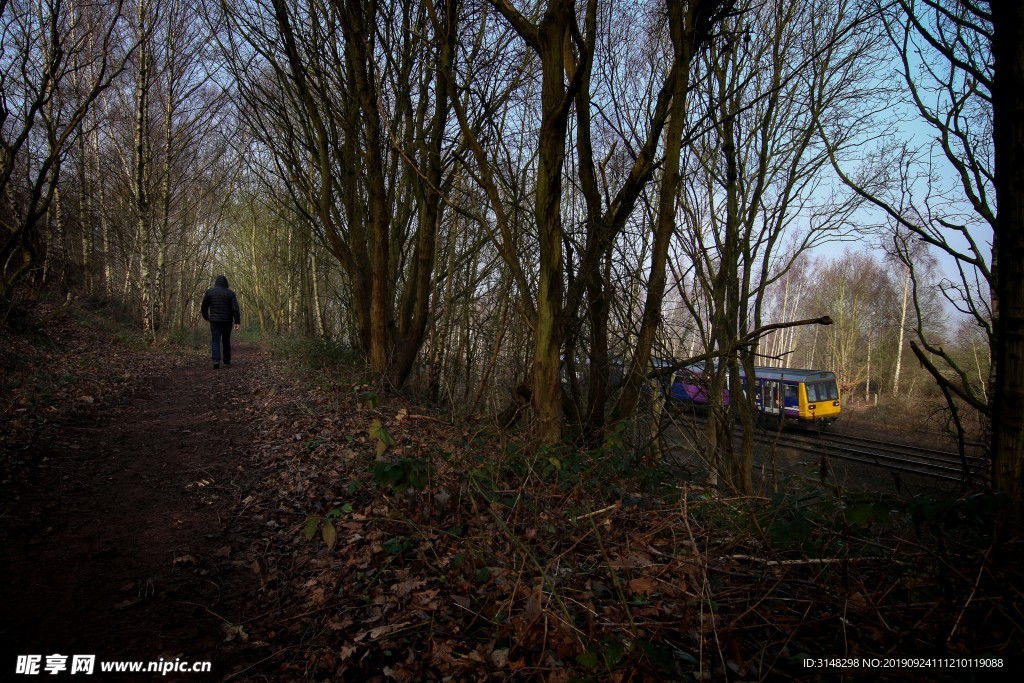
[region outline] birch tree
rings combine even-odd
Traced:
[[[121,3],[67,3],[57,0],[32,3],[13,0],[0,3],[0,306],[11,304],[14,285],[44,258],[40,231],[53,201],[65,157],[82,130],[82,125],[99,95],[108,88],[123,68],[116,58],[122,24]],[[71,26],[85,26],[84,13],[93,16],[92,29],[72,31]]]

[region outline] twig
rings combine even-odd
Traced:
[[[604,508],[580,515],[570,519],[571,521],[576,522],[586,519],[617,509],[621,507],[621,500],[615,502],[615,503]]]
[[[720,559],[743,560],[757,562],[765,566],[788,566],[811,565],[823,565],[864,560],[879,560],[884,559],[888,562],[888,558],[874,557],[834,558],[818,558],[783,560],[770,560],[759,557],[740,554],[724,556]]]
[[[450,426],[452,422],[445,420],[440,419],[432,416],[419,414],[406,414],[402,420],[414,419],[425,420],[435,422],[446,425]]]
[[[688,511],[689,500],[688,495],[688,487],[684,487],[682,498],[682,517],[695,555],[702,568],[702,579],[701,592],[708,600],[701,600],[700,615],[703,620],[705,604],[712,601],[708,579],[708,571],[707,562],[701,553],[691,526]],[[726,660],[719,640],[714,613],[712,613],[712,631],[720,659],[724,666]],[[700,656],[699,665],[703,671],[703,660],[704,638],[702,634],[699,639]]]
[[[189,601],[179,601],[179,603],[202,608],[211,615],[219,619],[228,625],[233,627],[238,625],[222,616],[211,610],[206,605]]]
[[[255,662],[248,666],[240,670],[225,677],[223,681],[228,681],[244,674],[250,670],[262,664],[267,661],[277,657],[287,651],[297,649],[297,646],[288,646],[282,648],[275,652],[260,660]]]
[[[977,591],[988,560],[988,551],[986,551],[970,593],[967,599],[946,639],[947,643],[953,638],[966,611]]]

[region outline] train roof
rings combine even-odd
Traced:
[[[770,368],[766,366],[756,366],[753,371],[756,377],[767,380],[791,380],[795,382],[819,382],[836,379],[836,373],[826,370],[814,370],[799,368]],[[651,357],[650,362],[651,370],[661,370],[671,367],[675,361],[668,358]],[[702,375],[705,370],[705,364],[701,361],[678,369],[698,375]],[[739,377],[746,377],[741,367],[739,371]]]
[[[814,381],[835,380],[835,373],[831,371],[808,369],[765,367],[755,367],[755,377],[762,379],[768,379],[802,381]]]
[[[831,371],[814,369],[782,368],[763,366],[755,366],[755,376],[762,379],[767,379],[801,381],[823,381],[836,379],[835,373]],[[704,373],[705,367],[703,363],[695,363],[681,369],[697,374]],[[671,365],[670,361],[662,359],[652,359],[652,365],[656,370]],[[740,371],[740,377],[746,376],[741,366]]]

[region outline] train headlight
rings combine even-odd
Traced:
[[[808,406],[808,410],[814,411],[816,408],[816,404],[812,404]]]

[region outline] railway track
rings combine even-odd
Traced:
[[[793,430],[787,430],[780,445],[790,448],[797,448],[828,457],[856,463],[880,467],[892,471],[920,475],[945,481],[960,482],[979,482],[987,477],[988,465],[986,460],[975,455],[968,455],[963,460],[958,453],[849,435],[822,433],[801,434]]]
[[[985,481],[988,476],[988,461],[977,454],[978,449],[973,449],[963,460],[959,453],[850,435],[821,432],[808,432],[793,428],[780,431],[770,429],[758,431],[755,438],[758,444],[807,454],[816,458],[825,457],[885,469],[891,472],[917,475],[948,482],[962,482],[975,483]],[[690,428],[703,429],[704,419],[698,416],[684,416],[682,421],[692,421]]]

